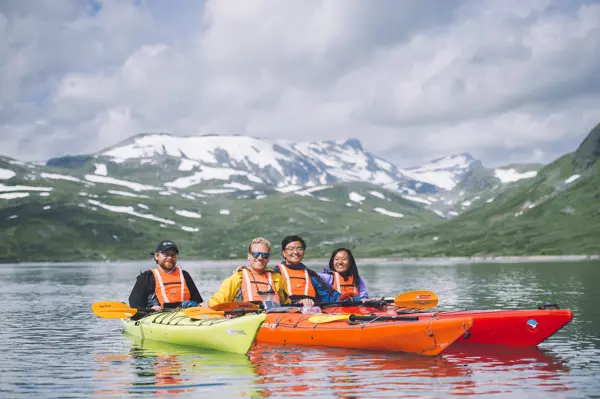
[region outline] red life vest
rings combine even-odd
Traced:
[[[175,266],[173,271],[169,273],[163,271],[158,267],[150,270],[153,272],[155,279],[155,290],[156,296],[162,307],[166,303],[182,302],[190,299],[190,293],[185,281],[185,280],[182,270]]]
[[[292,269],[282,264],[278,264],[280,271],[286,282],[288,294],[291,296],[301,296],[315,299],[316,293],[309,276],[307,268],[299,269]]]
[[[344,280],[342,275],[339,272],[333,271],[334,281],[334,289],[335,289],[342,294],[346,294],[355,297],[359,296],[359,292],[358,288],[354,284],[354,278],[351,274],[348,278],[348,280]]]
[[[242,284],[241,288],[242,294],[242,299],[244,302],[261,301],[265,300],[268,291],[279,303],[278,295],[274,290],[274,285],[271,271],[267,271],[261,274],[255,273],[247,267],[241,267],[242,275]],[[257,291],[263,292],[261,294]]]

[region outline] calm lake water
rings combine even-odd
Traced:
[[[153,265],[140,263],[61,265],[0,265],[0,299],[4,307],[4,321],[0,330],[0,398],[207,397],[270,397],[309,396],[328,398],[397,397],[447,398],[468,396],[526,398],[565,398],[600,397],[600,262],[576,263],[446,265],[360,265],[362,275],[368,283],[372,296],[395,296],[408,290],[425,289],[434,291],[440,297],[440,309],[500,309],[533,308],[542,303],[551,302],[574,311],[574,321],[537,348],[479,348],[465,352],[449,351],[435,358],[393,354],[360,352],[347,350],[283,347],[256,347],[246,356],[204,351],[150,342],[140,342],[122,333],[119,321],[100,319],[92,314],[90,307],[94,301],[115,300],[126,302],[137,273]],[[233,269],[233,265],[187,262],[183,259],[179,262],[195,279],[206,300]],[[322,265],[308,264],[319,272]]]

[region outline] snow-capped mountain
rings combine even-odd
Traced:
[[[428,183],[444,190],[452,190],[462,179],[465,174],[471,170],[477,168],[483,168],[481,162],[475,159],[469,153],[461,153],[463,154],[452,155],[437,159],[421,166],[409,168],[403,171],[405,175],[414,180]]]
[[[271,140],[240,136],[206,136],[178,137],[167,134],[138,135],[96,155],[116,164],[127,164],[154,165],[165,164],[166,157],[176,164],[177,174],[171,174],[172,180],[163,182],[165,186],[176,188],[188,188],[203,182],[214,180],[228,181],[234,179],[247,185],[250,189],[263,186],[267,186],[280,190],[291,190],[341,182],[353,182],[366,181],[376,185],[387,186],[397,183],[410,185],[410,179],[405,176],[401,170],[389,162],[364,150],[358,140],[305,142],[293,142],[281,140]]]
[[[535,171],[527,170],[518,165],[512,165],[499,169],[487,169],[469,154],[465,153],[437,159],[419,167],[402,169],[383,159],[364,150],[358,140],[302,142],[263,139],[241,136],[201,136],[181,137],[163,133],[137,135],[95,154],[68,156],[49,160],[47,166],[54,168],[52,172],[18,174],[32,179],[39,178],[49,181],[65,180],[90,186],[98,184],[131,189],[130,195],[139,195],[143,192],[155,192],[161,195],[180,195],[198,198],[224,195],[240,199],[260,199],[277,192],[291,192],[301,195],[319,196],[315,194],[337,183],[366,183],[380,187],[443,217],[453,217],[478,201],[488,200],[496,188],[517,180],[535,176]],[[0,177],[7,180],[14,172],[0,169]],[[59,172],[57,167],[69,173]]]

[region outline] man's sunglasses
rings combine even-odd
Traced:
[[[258,259],[260,255],[263,259],[267,259],[270,257],[270,253],[268,252],[250,252],[251,256],[255,259]]]

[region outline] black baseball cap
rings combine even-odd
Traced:
[[[159,252],[164,252],[170,249],[174,249],[178,254],[179,252],[178,248],[176,245],[173,241],[169,240],[162,240],[157,246],[155,252],[151,252],[152,255]]]

